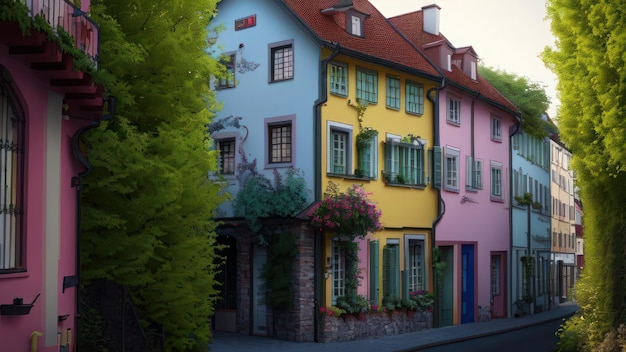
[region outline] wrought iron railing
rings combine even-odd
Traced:
[[[16,0],[22,2],[28,7],[31,18],[39,15],[43,16],[54,30],[60,27],[74,38],[76,47],[82,51],[89,57],[96,67],[99,59],[99,28],[95,22],[86,13],[69,1],[65,0]],[[89,1],[82,1],[87,3]]]

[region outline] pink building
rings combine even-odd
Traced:
[[[390,18],[391,22],[420,50],[438,67],[447,80],[438,94],[439,110],[436,116],[438,129],[435,154],[437,158],[441,155],[441,217],[434,226],[436,244],[441,251],[441,259],[448,264],[443,271],[442,288],[443,302],[436,316],[435,325],[442,326],[507,317],[507,280],[510,240],[509,182],[510,168],[509,134],[519,122],[516,108],[478,74],[478,55],[472,47],[455,48],[439,30],[439,16],[440,8],[436,5],[428,5],[418,11]]]
[[[79,148],[78,139],[83,131],[96,125],[101,118],[104,104],[102,89],[94,85],[89,74],[73,70],[74,57],[61,51],[60,44],[54,41],[57,36],[35,31],[23,33],[18,24],[30,21],[36,14],[45,18],[52,28],[61,27],[74,38],[74,43],[95,65],[98,54],[99,35],[97,25],[90,20],[84,12],[63,0],[4,1],[15,10],[6,18],[0,18],[0,178],[4,187],[0,188],[0,331],[1,351],[74,351],[76,339],[78,284],[79,275],[77,238],[79,230],[78,202],[82,177],[90,170]],[[90,1],[82,0],[83,10],[89,9]]]

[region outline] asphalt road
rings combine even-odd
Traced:
[[[473,339],[464,341],[420,350],[420,351],[437,352],[499,352],[503,351],[508,352],[555,352],[559,338],[554,334],[562,323],[561,319],[522,329],[490,336]]]

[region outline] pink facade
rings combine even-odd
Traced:
[[[0,25],[0,68],[3,74],[1,95],[3,120],[10,122],[0,127],[5,142],[20,146],[16,154],[4,153],[1,161],[5,169],[7,154],[23,161],[23,174],[14,166],[13,188],[18,190],[15,200],[2,199],[4,213],[3,224],[10,222],[17,225],[17,230],[0,232],[0,302],[2,309],[0,316],[0,349],[10,351],[60,351],[59,345],[69,347],[65,351],[75,351],[77,315],[77,252],[78,206],[77,202],[79,174],[86,169],[74,157],[72,140],[81,128],[97,122],[102,110],[102,90],[92,84],[89,76],[73,70],[71,57],[61,53],[56,44],[51,42],[41,33],[34,32],[23,37],[16,21],[2,21]],[[46,1],[46,5],[67,12],[67,16],[56,16],[60,19],[70,19],[72,12],[65,1]],[[97,29],[85,16],[78,16],[73,22],[75,28],[87,23],[89,28]],[[97,42],[97,32],[92,31],[81,39],[92,43]],[[11,128],[11,120],[21,120],[25,129]],[[6,215],[6,208],[14,207],[20,210],[17,215]],[[6,183],[9,175],[5,172],[2,176]],[[89,7],[89,1],[82,1],[83,5]],[[23,197],[19,197],[19,189],[23,192]],[[95,55],[85,49],[90,57]]]
[[[509,178],[510,173],[509,134],[513,125],[518,123],[517,109],[486,81],[478,72],[479,57],[471,46],[458,48],[439,32],[441,7],[429,4],[418,11],[394,17],[390,19],[440,70],[446,80],[438,95],[438,145],[441,153],[441,197],[443,213],[434,228],[436,246],[441,250],[441,258],[448,264],[443,272],[443,297],[440,326],[472,322],[506,317],[508,257],[510,242]]]
[[[436,244],[451,251],[453,271],[453,323],[463,322],[461,317],[464,303],[462,296],[463,286],[469,282],[473,282],[473,321],[490,319],[493,314],[493,304],[501,304],[496,315],[500,317],[507,316],[504,310],[506,299],[506,282],[505,278],[507,258],[510,243],[509,187],[508,183],[509,167],[509,144],[508,131],[515,120],[511,115],[453,87],[448,87],[440,93],[440,131],[444,169],[442,199],[445,204],[445,213],[436,228]],[[453,147],[458,153],[457,189],[446,188],[446,156]],[[482,185],[477,189],[467,186],[469,176],[468,158],[473,155],[473,160],[481,162],[480,167],[476,167],[474,172],[479,172]],[[450,123],[447,118],[449,108],[446,102],[450,95],[460,100],[460,124]],[[498,297],[492,294],[492,255],[500,256],[500,269]],[[501,167],[500,181],[501,197],[495,197],[492,193],[493,182],[499,182],[492,178],[492,166]],[[470,270],[463,270],[462,245],[470,246],[474,267]],[[501,131],[503,135],[500,141],[493,140],[491,133],[492,118],[499,119]],[[463,277],[468,273],[472,277]]]

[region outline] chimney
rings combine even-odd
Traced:
[[[433,4],[422,7],[423,15],[423,19],[424,31],[431,34],[435,35],[439,35],[439,25],[440,21],[439,20],[440,8],[437,4]]]

